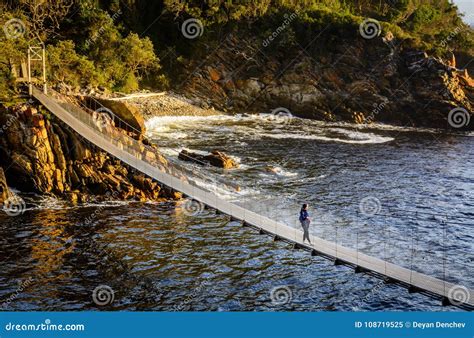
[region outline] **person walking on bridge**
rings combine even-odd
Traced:
[[[303,204],[302,209],[301,207],[299,219],[304,231],[303,240],[303,244],[306,239],[311,245],[311,242],[309,236],[309,232],[310,220],[308,210],[308,204]]]

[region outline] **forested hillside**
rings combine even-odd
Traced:
[[[374,120],[396,124],[445,127],[447,112],[458,107],[471,112],[473,103],[473,81],[468,72],[473,69],[474,44],[473,31],[464,22],[455,5],[446,0],[379,0],[349,1],[341,0],[185,1],[169,0],[159,1],[131,0],[98,1],[92,0],[50,0],[39,2],[32,0],[10,0],[1,4],[0,22],[4,33],[0,35],[0,96],[7,100],[20,91],[12,73],[12,66],[25,58],[28,43],[44,41],[47,51],[48,82],[68,95],[84,91],[91,93],[132,92],[142,89],[179,91],[204,107],[212,106],[225,111],[259,112],[285,106],[298,116],[334,121],[342,120],[360,123]]]
[[[278,38],[279,46],[290,46],[294,43],[305,45],[321,33],[325,45],[318,44],[318,48],[332,48],[331,44],[338,38],[357,34],[357,27],[365,18],[369,17],[379,21],[384,31],[389,31],[409,45],[417,46],[439,56],[449,56],[449,52],[454,51],[462,58],[467,54],[472,55],[473,42],[472,33],[462,21],[457,12],[457,8],[446,0],[375,0],[355,1],[333,0],[303,0],[299,1],[277,0],[249,1],[181,1],[171,0],[159,1],[129,0],[123,1],[63,0],[51,0],[39,2],[31,0],[8,0],[0,5],[1,16],[0,20],[6,31],[18,32],[14,38],[0,34],[0,72],[3,94],[11,86],[10,61],[24,56],[27,42],[37,36],[48,45],[50,80],[74,86],[100,86],[112,90],[133,91],[138,89],[140,82],[155,88],[173,87],[173,80],[184,72],[188,62],[193,59],[205,57],[205,46],[216,44],[232,30],[264,40],[289,15],[296,13],[296,17]],[[191,18],[199,20],[202,30],[198,39],[189,39],[183,36],[181,29],[184,22]]]

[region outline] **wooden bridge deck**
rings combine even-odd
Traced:
[[[131,138],[125,139],[123,135],[118,136],[108,133],[107,128],[99,127],[90,114],[78,107],[68,106],[34,88],[33,95],[38,100],[53,114],[80,135],[93,144],[132,167],[163,184],[183,193],[191,198],[232,217],[233,220],[240,221],[244,225],[255,227],[262,233],[266,233],[274,236],[275,240],[283,240],[294,244],[295,248],[307,249],[314,255],[320,255],[334,260],[335,264],[344,264],[354,267],[356,271],[370,273],[385,279],[389,282],[398,283],[409,288],[410,292],[420,292],[442,300],[446,306],[450,301],[453,305],[470,308],[474,308],[474,292],[464,287],[405,268],[383,260],[317,237],[310,235],[312,245],[303,243],[303,232],[279,222],[275,221],[232,203],[222,200],[214,193],[193,185],[181,175],[168,172],[156,166],[143,155],[143,145]],[[460,299],[452,298],[454,293],[460,290],[467,296]]]

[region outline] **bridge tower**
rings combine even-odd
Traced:
[[[42,83],[44,93],[47,94],[46,68],[46,55],[45,46],[43,42],[39,39],[35,39],[30,42],[28,46],[27,67],[27,79],[29,90],[29,95],[32,96],[32,87],[34,81]],[[41,79],[33,78],[32,73],[32,67],[36,62],[41,63]]]

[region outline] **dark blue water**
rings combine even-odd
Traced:
[[[291,248],[288,243],[276,242],[209,210],[193,210],[185,201],[177,203],[114,203],[83,206],[74,206],[53,200],[24,195],[28,209],[20,216],[0,215],[1,246],[0,299],[6,310],[71,310],[92,309],[193,311],[370,310],[418,310],[451,311],[453,307],[440,307],[438,302],[363,274],[354,274],[351,269]],[[265,117],[210,118],[160,118],[149,123],[150,133],[158,144],[172,157],[182,148],[204,151],[219,148],[236,157],[242,165],[239,169],[222,172],[194,167],[199,181],[225,198],[296,227],[298,208],[303,201],[309,203],[312,219],[312,233],[407,267],[473,288],[474,252],[472,221],[474,202],[474,137],[388,128],[367,130],[345,125],[327,125],[302,120],[280,121]]]

